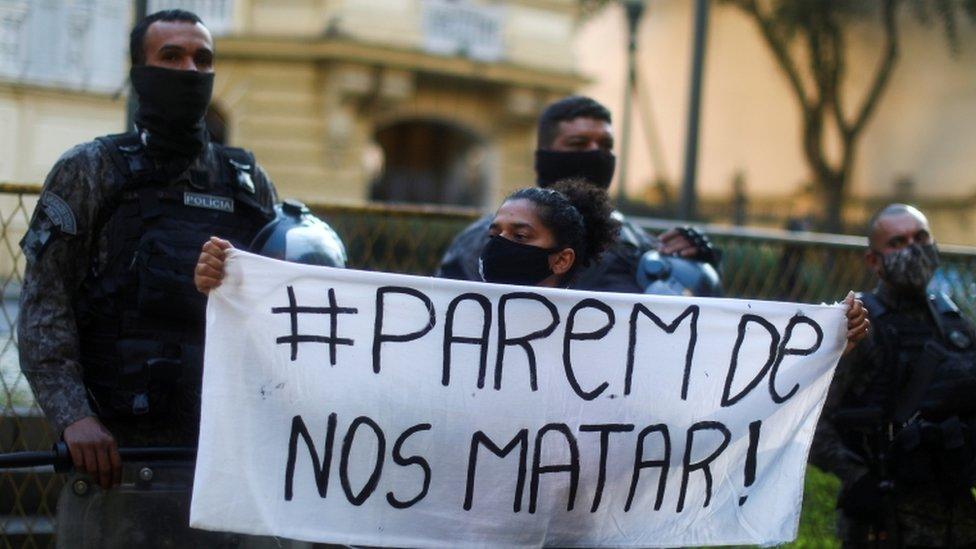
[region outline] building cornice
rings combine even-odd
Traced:
[[[8,93],[12,95],[37,98],[70,98],[76,100],[88,100],[102,102],[106,101],[124,103],[127,89],[120,85],[119,89],[113,92],[94,90],[88,90],[50,84],[27,83],[25,82],[0,78],[0,92]]]
[[[259,37],[240,35],[218,37],[215,45],[219,59],[252,60],[321,61],[349,62],[411,71],[503,85],[545,90],[561,94],[570,93],[588,83],[588,79],[575,72],[550,71],[507,63],[486,63],[460,57],[439,56],[409,49],[399,49],[338,38],[309,38]]]

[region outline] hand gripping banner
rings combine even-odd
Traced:
[[[755,301],[613,294],[487,284],[289,264],[235,251],[229,256],[225,281],[209,299],[201,431],[190,526],[320,542],[399,547],[643,547],[783,543],[796,536],[807,455],[822,404],[846,337],[845,308]]]

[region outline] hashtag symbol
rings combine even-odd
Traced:
[[[287,286],[289,305],[285,307],[275,307],[271,309],[273,314],[281,314],[286,313],[290,315],[291,334],[287,336],[281,336],[276,339],[277,344],[287,344],[291,346],[291,360],[296,361],[299,343],[305,342],[324,343],[329,344],[330,363],[333,367],[336,363],[337,345],[345,345],[352,346],[354,342],[352,339],[337,337],[339,314],[357,314],[359,309],[346,307],[338,307],[334,288],[330,288],[328,292],[329,307],[320,307],[298,306],[293,286]],[[302,334],[298,333],[298,318],[300,314],[313,314],[330,315],[330,336]]]

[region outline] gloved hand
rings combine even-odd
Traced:
[[[672,228],[658,237],[661,243],[660,252],[665,254],[674,255],[711,264],[717,271],[721,258],[721,252],[713,246],[708,237],[696,229],[688,226]]]
[[[845,515],[853,519],[863,521],[877,520],[883,516],[883,505],[884,492],[880,487],[880,480],[873,473],[865,473],[843,491],[839,498],[838,507],[842,509]]]

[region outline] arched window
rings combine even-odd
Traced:
[[[400,120],[381,128],[373,136],[382,151],[383,165],[379,175],[373,181],[370,188],[370,199],[393,202],[449,204],[472,206],[482,206],[486,185],[487,148],[483,139],[473,132],[450,122],[427,119]]]

